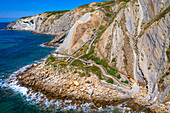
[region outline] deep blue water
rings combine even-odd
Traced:
[[[9,77],[12,73],[16,71],[22,67],[33,63],[33,61],[40,60],[55,50],[55,48],[53,48],[41,47],[40,44],[47,42],[53,39],[54,37],[55,36],[40,35],[25,31],[14,31],[2,30],[10,23],[0,23],[0,78],[1,82],[5,81],[5,79]],[[25,113],[42,112],[46,112],[40,110],[34,105],[30,105],[24,98],[21,94],[14,91],[9,88],[0,87],[0,113]]]
[[[32,61],[40,60],[48,55],[56,49],[56,48],[41,47],[40,45],[43,43],[48,42],[54,38],[54,36],[41,35],[35,34],[30,33],[32,32],[22,31],[12,31],[4,30],[4,28],[9,24],[7,23],[0,23],[0,113],[48,113],[51,111],[38,105],[27,100],[28,98],[22,92],[24,92],[24,88],[20,87],[18,91],[18,87],[12,87],[8,86],[7,82],[6,82],[13,72],[17,71],[18,70],[27,65],[36,63]],[[108,112],[116,113],[120,113],[120,111],[117,107],[116,110],[114,107],[106,111],[101,111],[104,113],[110,111]],[[75,110],[68,110],[67,112],[71,113],[75,112]],[[63,111],[61,112],[65,112],[67,111]]]

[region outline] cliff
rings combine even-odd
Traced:
[[[73,63],[76,58],[84,63],[97,66],[101,71],[103,75],[97,74],[100,79],[108,81],[108,78],[112,78],[114,84],[125,87],[127,84],[128,94],[134,99],[136,103],[147,106],[153,109],[157,106],[156,110],[159,111],[163,110],[167,112],[169,109],[164,109],[159,106],[170,106],[170,79],[169,68],[170,64],[169,37],[169,14],[170,8],[168,0],[133,0],[129,1],[125,0],[114,1],[110,1],[95,3],[74,9],[75,10],[58,12],[54,14],[52,12],[20,19],[16,22],[12,23],[7,26],[7,29],[18,30],[29,30],[38,33],[58,35],[49,45],[55,45],[55,43],[63,43],[57,48],[56,52],[61,54],[66,54],[68,58],[65,62]],[[57,65],[58,63],[54,62],[50,62],[50,65]],[[69,63],[64,64],[69,66]]]
[[[58,11],[46,12],[42,14],[34,15],[36,16],[24,17],[20,18],[18,21],[10,23],[6,28],[8,30],[23,30],[34,31],[32,32],[43,34],[58,35],[64,32],[69,30],[79,18],[83,16],[86,12],[89,12],[91,8],[84,5],[85,6],[81,6],[73,10],[67,11]]]

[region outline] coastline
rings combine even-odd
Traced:
[[[70,89],[68,90],[64,90],[62,89],[64,88],[59,86],[61,85],[56,86],[56,91],[49,89],[48,85],[42,85],[46,82],[38,84],[40,83],[34,84],[39,81],[39,78],[36,78],[34,74],[28,76],[28,73],[37,72],[37,68],[41,65],[45,68],[46,68],[45,63],[46,59],[51,55],[48,55],[48,56],[42,59],[43,60],[33,61],[39,63],[37,64],[32,64],[25,66],[18,71],[13,73],[8,82],[8,85],[12,86],[13,88],[20,87],[24,89],[24,92],[23,92],[19,90],[19,92],[21,92],[25,95],[30,98],[33,94],[37,96],[36,97],[30,101],[34,102],[37,98],[42,98],[40,99],[42,100],[35,103],[43,107],[48,106],[47,108],[49,107],[54,108],[56,102],[61,101],[65,103],[66,104],[61,103],[61,106],[56,109],[61,110],[67,108],[70,110],[68,105],[72,105],[72,108],[75,108],[75,103],[76,105],[76,109],[74,110],[82,111],[85,109],[81,106],[84,105],[88,105],[88,110],[86,111],[100,111],[108,109],[111,107],[121,107],[118,109],[123,109],[127,111],[139,111],[142,109],[147,110],[145,111],[150,111],[150,109],[144,106],[138,104],[134,102],[132,98],[131,99],[129,95],[118,94],[121,92],[115,90],[114,88],[109,88],[114,86],[112,84],[109,85],[111,86],[105,87],[103,83],[101,83],[97,76],[97,75],[90,74],[97,79],[97,85],[102,85],[100,86],[104,87],[102,91],[103,93],[108,88],[108,92],[103,94],[98,97],[99,92],[93,97],[87,93],[92,90],[89,90],[86,86],[85,89],[87,91],[81,91],[85,94],[81,95],[83,94],[77,95],[76,93],[82,88],[74,84],[74,82],[78,80],[74,78],[73,77],[73,81],[70,83],[63,83],[68,85],[68,86],[72,85],[76,86],[72,89],[71,87],[71,90],[75,90],[77,92],[75,93],[70,95]],[[50,46],[45,46],[46,43],[40,44],[41,47],[48,47]],[[29,77],[29,78],[33,77],[34,78],[29,80],[31,81],[27,81],[28,79],[23,78],[25,77]],[[47,70],[46,69],[41,72],[45,74]],[[71,80],[69,79],[67,80],[61,80],[65,82]],[[50,77],[45,75],[45,79],[46,78]],[[74,75],[73,71],[71,75]],[[94,80],[92,77],[90,80]],[[84,83],[85,86],[88,83]],[[69,87],[65,87],[64,89],[66,89]],[[37,97],[39,96],[38,95],[44,95],[42,96]],[[85,95],[88,94],[85,98]],[[109,97],[112,96],[112,99]],[[80,75],[76,75],[77,77]],[[97,87],[99,86],[95,86],[95,88]],[[51,101],[53,101],[52,105]],[[67,77],[68,75],[64,76]],[[111,94],[115,93],[114,95]],[[51,47],[54,48],[56,47]],[[68,69],[70,68],[65,68]],[[60,79],[61,75],[59,78]],[[49,105],[50,102],[50,107]],[[130,102],[130,107],[129,105]]]
[[[168,19],[165,15],[168,8],[163,12],[159,12],[157,17],[154,15],[146,24],[142,25],[142,21],[145,21],[145,17],[140,19],[140,14],[143,10],[141,8],[145,6],[141,6],[140,1],[136,1],[138,2],[141,10],[138,10],[139,15],[130,17],[127,15],[131,13],[125,12],[122,16],[121,12],[126,10],[129,6],[129,10],[136,12],[136,8],[131,8],[131,3],[126,4],[120,8],[116,6],[114,12],[113,9],[108,11],[103,7],[106,15],[107,11],[111,15],[115,13],[115,16],[109,16],[106,20],[102,20],[99,29],[89,29],[89,33],[92,32],[94,33],[92,40],[89,46],[87,44],[85,47],[81,46],[80,49],[77,49],[84,41],[88,37],[83,35],[84,29],[88,28],[93,22],[89,26],[87,21],[86,24],[78,23],[75,30],[69,29],[75,34],[71,36],[74,38],[70,40],[70,44],[65,44],[60,52],[61,54],[54,56],[51,54],[45,61],[36,61],[38,66],[33,66],[21,73],[17,74],[14,80],[10,79],[9,84],[13,83],[13,82],[22,87],[25,87],[29,89],[25,94],[30,96],[34,95],[36,97],[32,101],[41,99],[37,104],[43,107],[48,106],[50,102],[50,107],[60,110],[64,110],[66,106],[69,110],[74,109],[80,111],[86,111],[81,105],[93,103],[89,106],[87,111],[100,111],[101,109],[110,108],[107,106],[119,106],[122,108],[127,108],[125,112],[168,112],[170,107],[169,98],[170,96],[168,92],[170,87],[168,81],[169,72],[165,70],[168,66],[165,66],[167,62],[167,49],[169,45],[167,37],[161,31],[158,36],[156,33],[159,28],[166,32],[167,26],[161,27],[158,24],[166,25]],[[42,47],[59,47],[61,43],[58,43],[64,40],[65,36],[58,40],[58,35],[54,40],[38,45]],[[63,50],[69,45],[68,51],[72,52],[76,51],[75,55],[64,55],[70,52],[68,52]],[[117,68],[126,73],[125,78],[116,71]],[[60,99],[62,102],[69,101],[59,106],[55,104],[59,102]],[[140,41],[145,39],[149,42],[154,42],[149,45],[145,42]],[[125,89],[129,84],[128,90],[124,93],[121,89]],[[97,63],[101,64],[99,69],[95,67]],[[136,19],[139,24],[131,25],[127,23],[136,23]],[[129,37],[129,32],[136,34]],[[152,24],[158,29],[152,29]],[[43,34],[32,31],[31,32],[35,34]],[[48,29],[48,33],[55,33],[57,32],[52,32]],[[168,46],[159,48],[163,44]],[[118,74],[121,79],[117,80]],[[147,31],[154,31],[155,33],[151,32],[148,33]],[[159,40],[160,36],[164,41]],[[136,40],[131,40],[134,36]],[[152,54],[153,50],[155,50],[155,54]],[[157,69],[162,69],[158,73]],[[155,37],[151,40],[150,36]],[[108,70],[111,74],[107,74]],[[117,88],[119,84],[121,88]],[[143,15],[146,15],[144,10]],[[85,51],[88,49],[89,47],[89,51]],[[84,62],[83,60],[89,60]],[[163,91],[166,86],[167,88]],[[62,28],[61,30],[66,30]],[[104,64],[108,64],[108,66]],[[126,84],[122,83],[126,82]],[[140,28],[142,29],[135,29]],[[47,35],[51,34],[44,34]]]
[[[8,85],[15,83],[20,86],[22,87],[26,87],[28,89],[26,94],[24,94],[30,96],[34,95],[31,93],[35,93],[36,97],[32,101],[36,101],[36,98],[41,98],[40,102],[35,102],[43,107],[47,106],[54,108],[55,105],[56,107],[56,102],[61,101],[65,104],[61,103],[61,106],[56,109],[60,110],[63,108],[67,108],[71,105],[75,107],[74,105],[76,105],[76,110],[80,111],[84,111],[83,110],[82,104],[83,105],[88,103],[89,107],[88,105],[89,110],[88,111],[92,110],[93,111],[98,111],[109,109],[110,106],[115,107],[119,106],[122,110],[123,108],[128,111],[130,111],[144,109],[148,109],[143,106],[138,105],[138,107],[136,107],[137,104],[127,95],[123,95],[123,93],[115,92],[114,90],[104,86],[103,84],[99,83],[98,77],[95,75],[90,75],[92,76],[85,79],[89,80],[93,80],[94,87],[92,85],[85,85],[88,83],[81,84],[81,77],[73,75],[77,79],[73,78],[68,84],[69,75],[56,76],[52,77],[52,75],[47,75],[44,79],[40,80],[42,78],[37,78],[38,74],[41,75],[43,73],[48,71],[48,73],[52,73],[55,71],[50,68],[48,70],[41,68],[44,64],[44,60],[42,63],[38,64],[34,64],[30,66],[27,67],[22,71],[15,72],[16,79],[14,76],[15,79],[9,79]],[[100,87],[101,92],[93,92],[96,90],[99,90],[98,87]],[[62,80],[60,82],[54,83],[54,81],[60,80],[58,79]],[[55,84],[57,90],[55,90],[52,84],[54,84]],[[47,85],[47,80],[45,79],[50,79],[50,81]],[[75,81],[79,81],[79,85],[75,83]],[[101,95],[98,94],[102,92],[106,92]],[[93,88],[91,87],[95,88],[93,90],[92,92],[90,88]],[[33,72],[38,72],[36,71],[39,70],[39,74]],[[78,94],[81,90],[82,94]],[[130,107],[127,103],[131,103]],[[48,103],[52,101],[51,105]],[[31,79],[27,79],[28,76]],[[51,80],[50,78],[52,78],[55,80]],[[83,88],[84,85],[84,90],[82,90]],[[112,83],[111,86],[109,87],[112,87]],[[48,99],[48,102],[44,102],[47,101]],[[63,84],[62,86],[60,85]],[[75,93],[70,93],[73,92]],[[49,104],[44,104],[47,103]]]

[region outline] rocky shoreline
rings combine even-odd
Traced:
[[[40,92],[45,95],[48,100],[48,101],[53,100],[73,100],[70,102],[66,102],[68,103],[62,106],[64,106],[78,104],[77,109],[78,109],[82,110],[81,105],[82,104],[89,103],[93,103],[95,104],[90,106],[92,110],[99,111],[99,107],[106,108],[109,106],[116,106],[122,104],[125,108],[127,107],[131,107],[130,111],[134,111],[143,109],[147,109],[147,111],[151,111],[143,106],[139,105],[136,107],[137,104],[131,99],[129,95],[125,94],[125,93],[114,90],[112,89],[114,88],[113,84],[108,84],[107,82],[107,86],[106,88],[106,84],[101,83],[98,77],[90,72],[90,76],[84,76],[82,77],[78,74],[67,70],[72,67],[68,67],[64,72],[67,71],[67,73],[64,73],[59,75],[59,72],[57,70],[50,66],[45,66],[45,65],[44,61],[43,63],[36,65],[37,66],[33,65],[31,67],[27,68],[27,70],[22,73],[19,73],[16,77],[19,85],[29,88],[35,92]],[[41,106],[45,106],[42,101],[40,102]],[[31,90],[28,90],[27,94],[31,95],[33,94],[29,94]],[[132,104],[130,106],[127,104],[123,104],[124,103],[128,103]],[[10,79],[9,84],[14,80]],[[62,107],[58,108],[60,110],[61,108]],[[113,87],[111,88],[108,87]],[[45,97],[40,97],[43,98]]]
[[[47,59],[48,61],[43,62],[34,67],[34,66],[23,73],[18,75],[17,78],[18,84],[30,88],[35,92],[43,92],[49,100],[54,99],[69,99],[73,100],[73,103],[78,103],[93,102],[97,108],[109,104],[115,106],[126,100],[126,105],[130,105],[130,110],[140,112],[152,112],[146,110],[149,108],[156,112],[170,112],[170,78],[169,70],[170,64],[169,33],[169,28],[168,23],[170,6],[168,0],[163,2],[159,0],[157,1],[146,0],[146,1],[139,0],[137,1],[127,1],[129,2],[121,1],[108,1],[97,3],[92,3],[88,5],[84,5],[70,11],[55,12],[46,12],[40,15],[34,15],[36,16],[22,18],[15,22],[8,25],[6,29],[23,30],[27,30],[45,34],[56,34],[56,38],[42,46],[54,46],[58,47],[56,52],[61,54],[51,57],[51,56]],[[69,65],[77,60],[77,64]],[[138,104],[146,107],[137,107]],[[59,58],[57,61],[55,57]]]

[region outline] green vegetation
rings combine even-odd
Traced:
[[[102,26],[101,24],[99,27],[99,30],[103,30],[104,28],[103,24]]]
[[[152,69],[150,68],[152,67],[148,67],[148,70]]]
[[[57,11],[45,12],[46,13],[54,15],[55,14],[65,13],[71,10],[63,10],[61,11]]]
[[[80,57],[83,59],[88,60],[92,60],[96,62],[96,64],[98,64],[104,66],[104,67],[110,75],[116,76],[117,72],[114,68],[108,66],[107,62],[105,60],[101,59],[98,57],[97,58],[95,54],[94,56],[94,50],[95,46],[92,46],[88,54],[86,54]]]
[[[116,77],[119,79],[121,78],[120,74]]]
[[[98,41],[98,39],[96,39],[94,43],[96,44]]]
[[[77,73],[77,70],[75,70],[74,73]]]
[[[114,15],[110,21],[109,24],[110,25],[114,20],[117,16],[117,15],[121,10],[123,8],[127,5],[125,4],[124,3]]]
[[[86,75],[84,72],[78,72],[80,77],[82,77]]]
[[[98,37],[102,37],[101,36],[104,32],[105,30],[98,32]]]
[[[74,66],[83,66],[84,65],[81,61],[76,59],[76,60],[73,61],[71,65]]]
[[[86,68],[84,64],[79,60],[76,59],[71,65],[73,66],[77,66],[77,69],[81,69],[85,70],[86,73],[82,72],[77,72],[77,70],[74,71],[74,73],[79,73],[80,76],[85,76],[87,74],[88,76],[89,72],[91,72],[97,75],[99,78],[100,79],[102,80],[103,79],[102,76],[101,70],[96,66],[92,66],[88,68]]]
[[[120,81],[123,83],[129,84],[127,83],[130,83],[126,80],[127,81]]]
[[[55,57],[52,55],[49,56],[51,57],[48,57],[46,61],[45,62],[45,63],[54,62],[55,61]]]
[[[19,19],[25,19],[29,17],[30,17],[32,16],[28,16],[26,17],[22,17]]]
[[[112,15],[109,13],[104,14],[108,17],[110,17]]]
[[[96,31],[96,29],[93,29],[93,31]]]
[[[102,6],[116,2],[113,0],[109,1],[105,1],[101,3],[98,3],[97,5],[98,7]]]
[[[141,51],[141,56],[144,57],[144,55]]]
[[[92,66],[86,69],[88,70],[85,71],[91,71],[95,74],[98,75],[99,79],[101,79],[102,81],[103,77],[102,79],[102,74],[100,70],[97,66]]]
[[[97,10],[93,9],[90,11],[91,13],[95,11]]]
[[[68,10],[65,10],[61,11],[56,11],[48,12],[44,12],[48,14],[47,17],[47,18],[53,15],[60,14],[58,18],[60,18],[63,14],[64,13],[70,11]]]
[[[107,71],[110,75],[116,76],[117,71],[113,68],[112,67],[108,67],[107,65],[107,68],[105,67]]]
[[[112,78],[108,78],[110,79],[106,80],[107,83],[109,83],[113,84],[114,83]]]
[[[169,63],[170,61],[170,46],[166,51],[167,56],[168,60]]]
[[[131,0],[119,0],[117,1],[124,2],[129,2]]]
[[[56,67],[55,61],[56,61],[55,57],[52,55],[49,57],[48,57],[46,61],[45,62],[45,63],[47,66],[50,65],[54,67]]]
[[[163,12],[156,16],[154,17],[156,18],[154,18],[149,22],[144,25],[144,29],[145,31],[148,27],[149,29],[149,25],[150,26],[155,22],[159,20],[164,17],[165,17],[165,13],[166,15],[169,11],[170,13],[170,6],[163,11]],[[140,37],[144,34],[144,30],[143,32],[139,34],[139,38]]]
[[[113,57],[112,62],[116,62],[116,58],[114,58]]]

